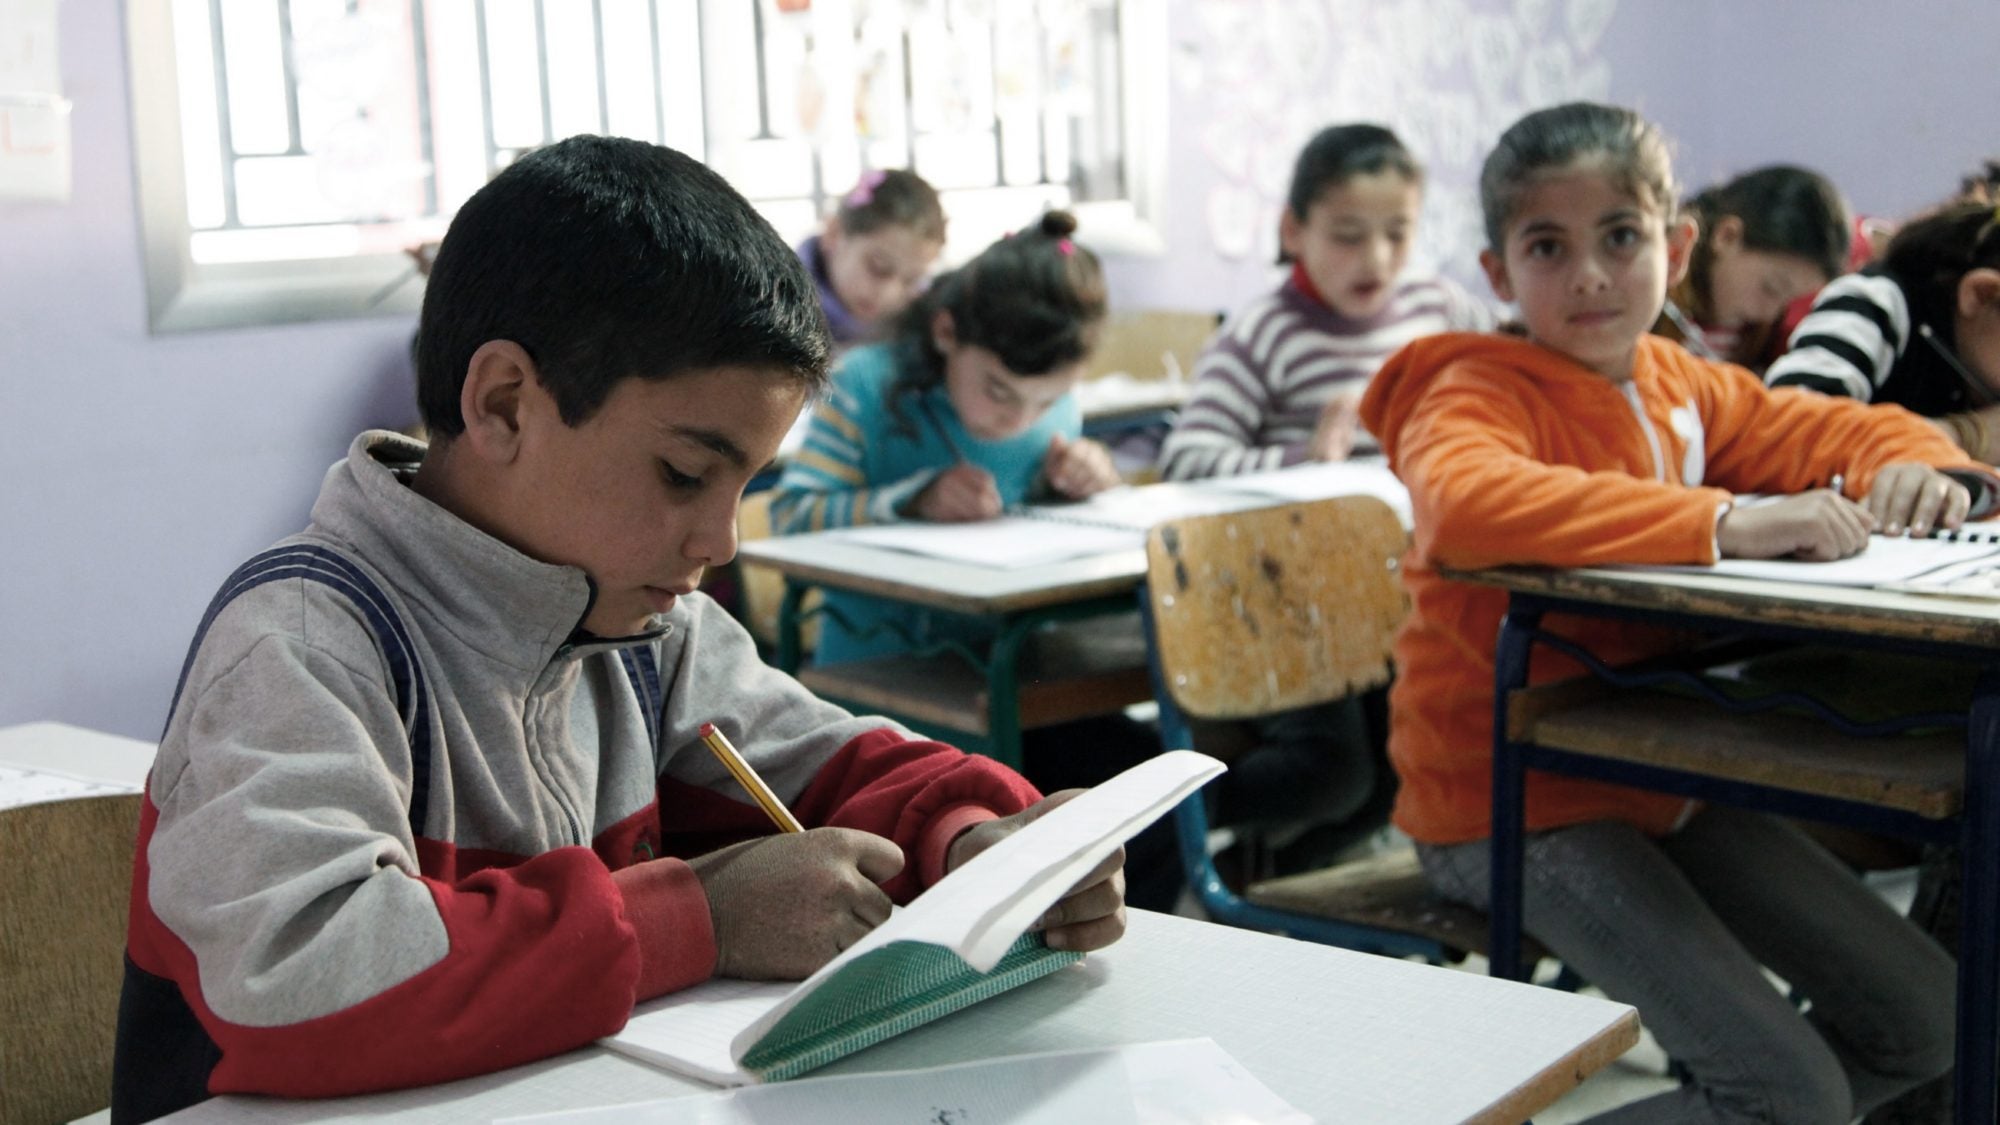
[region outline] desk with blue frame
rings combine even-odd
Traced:
[[[1523,792],[1527,769],[1589,777],[1922,840],[1960,844],[1964,888],[1961,920],[1956,1091],[1959,1122],[1992,1122],[1996,1111],[1996,1044],[2000,1042],[2000,713],[2000,602],[1705,574],[1626,569],[1504,569],[1451,574],[1456,578],[1505,588],[1511,597],[1497,646],[1493,816],[1492,963],[1495,974],[1516,974],[1522,894]],[[1618,618],[1778,644],[1826,646],[1884,662],[1931,660],[1966,686],[1949,704],[1892,716],[1858,718],[1836,701],[1794,691],[1744,696],[1686,668],[1607,668],[1542,626],[1548,613]],[[1539,646],[1581,658],[1592,674],[1582,680],[1527,687],[1530,655]],[[1935,696],[1935,682],[1910,682],[1910,697]]]

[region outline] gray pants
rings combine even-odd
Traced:
[[[1940,948],[1886,904],[1821,847],[1788,824],[1761,814],[1710,805],[1672,835],[1656,840],[1621,822],[1600,821],[1529,835],[1524,872],[1525,928],[1606,996],[1633,1005],[1668,1055],[1687,1069],[1687,1084],[1595,1117],[1601,1123],[1704,1122],[1843,1123],[1951,1067],[1954,1030],[1955,964]],[[1427,879],[1440,895],[1484,909],[1490,898],[1488,841],[1418,848]],[[1768,967],[1811,1003],[1805,1013],[1772,986],[1759,967]]]

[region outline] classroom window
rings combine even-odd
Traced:
[[[802,239],[865,168],[912,167],[940,188],[952,219],[948,258],[961,257],[1052,205],[1077,209],[1087,238],[1113,252],[1156,253],[1164,164],[1164,15],[1152,0],[548,0],[132,0],[129,11],[136,144],[151,324],[158,331],[414,311],[421,297],[402,249],[440,236],[457,206],[497,171],[529,149],[578,133],[609,133],[664,143],[698,156],[742,190],[790,240]]]

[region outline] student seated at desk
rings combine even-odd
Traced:
[[[761,662],[747,633],[694,587],[703,569],[731,559],[740,494],[825,375],[830,347],[805,269],[764,220],[714,173],[681,154],[641,142],[585,135],[546,147],[510,166],[460,208],[438,254],[421,317],[419,399],[433,444],[364,433],[328,475],[307,528],[237,570],[204,616],[184,669],[142,809],[116,1063],[113,1118],[143,1121],[226,1091],[317,1097],[446,1081],[568,1051],[620,1029],[636,1002],[718,976],[791,980],[811,973],[910,897],[1050,805],[1013,771],[825,704]],[[1121,877],[1109,862],[1060,903],[1047,934],[1058,948],[1098,948],[1122,932]],[[809,830],[780,836],[697,739],[705,720],[724,728]]]
[[[1445,578],[1439,568],[1713,562],[1718,556],[1836,558],[1863,550],[1871,529],[1919,532],[1960,523],[1976,495],[1983,511],[2000,484],[1930,427],[1906,413],[1792,391],[1769,391],[1743,368],[1702,360],[1648,331],[1686,262],[1693,228],[1676,217],[1665,139],[1631,111],[1578,102],[1530,114],[1505,132],[1482,169],[1481,191],[1489,246],[1480,259],[1499,296],[1519,302],[1528,337],[1452,335],[1416,342],[1389,362],[1361,406],[1415,502],[1415,542],[1403,573],[1414,607],[1397,640],[1390,754],[1402,780],[1394,820],[1417,841],[1427,879],[1444,896],[1483,908],[1489,900],[1495,635],[1508,601],[1504,591]],[[1607,1115],[1607,1122],[1845,1122],[1951,1066],[1954,968],[1948,957],[1814,842],[1778,818],[1580,779],[1531,774],[1526,799],[1525,924],[1536,939],[1612,998],[1633,1004],[1669,1056],[1687,1067],[1686,1085]],[[1549,627],[1614,664],[1672,650],[1681,638],[1647,625],[1550,617]],[[1580,674],[1576,663],[1544,650],[1532,666],[1536,682]],[[1767,966],[1811,1002],[1805,1014],[1765,981]],[[1764,506],[1734,507],[1737,493],[1797,493]],[[1814,487],[1844,472],[1848,495]]]
[[[1771,365],[1764,378],[1772,387],[1794,387],[1871,402],[1891,403],[1931,419],[1969,453],[1988,464],[2000,463],[2000,210],[1986,203],[1955,205],[1904,226],[1895,236],[1879,264],[1829,283],[1791,336],[1790,350]]]
[[[1233,315],[1197,360],[1191,396],[1162,450],[1162,475],[1175,481],[1232,475],[1308,462],[1346,459],[1358,438],[1357,403],[1369,379],[1386,358],[1408,341],[1441,331],[1491,328],[1491,312],[1449,280],[1403,278],[1423,199],[1423,168],[1393,132],[1376,124],[1351,124],[1323,128],[1298,155],[1279,227],[1280,263],[1293,267],[1283,286]],[[1209,788],[1214,824],[1255,830],[1281,846],[1269,849],[1265,868],[1245,875],[1286,874],[1326,865],[1385,822],[1394,781],[1382,748],[1379,693],[1225,729],[1207,725],[1205,744],[1221,744],[1232,769]]]
[[[1282,286],[1232,315],[1196,362],[1189,398],[1161,452],[1161,474],[1169,481],[1233,475],[1307,462],[1343,460],[1366,434],[1357,434],[1356,413],[1361,393],[1382,362],[1408,341],[1445,330],[1485,330],[1494,324],[1490,310],[1449,279],[1403,277],[1423,200],[1423,168],[1393,132],[1376,124],[1349,124],[1322,129],[1297,156],[1279,231],[1280,263],[1292,266]]]
[[[1105,447],[1081,436],[1081,415],[1073,393],[1107,312],[1106,286],[1097,256],[1074,240],[1075,219],[1059,210],[992,244],[966,265],[943,276],[899,318],[886,341],[849,352],[838,367],[830,394],[815,407],[806,439],[778,483],[771,520],[778,535],[905,520],[965,522],[989,519],[1036,496],[1083,498],[1121,483]],[[947,640],[981,650],[995,635],[986,622],[856,593],[828,590],[814,660],[823,665],[893,655]],[[1120,715],[1027,731],[1023,740],[1024,772],[1040,784],[1059,777],[1074,784],[1093,784],[1160,750],[1152,733]],[[1133,904],[1168,909],[1178,889],[1166,854],[1157,866],[1143,859],[1166,847],[1172,826],[1161,821],[1132,844]],[[1141,868],[1161,875],[1142,881]]]
[[[1849,256],[1851,227],[1847,206],[1832,183],[1809,169],[1780,165],[1755,169],[1697,194],[1684,207],[1697,229],[1686,275],[1671,290],[1655,332],[1682,343],[1697,355],[1763,370],[1783,348],[1781,322],[1793,300],[1809,296],[1844,271]]]

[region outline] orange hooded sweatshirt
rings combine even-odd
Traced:
[[[1820,486],[1841,472],[1849,497],[1864,496],[1881,467],[1906,460],[1984,474],[1943,434],[1901,408],[1766,387],[1745,368],[1697,359],[1670,340],[1640,337],[1632,382],[1621,385],[1528,340],[1493,335],[1449,334],[1418,340],[1394,355],[1370,382],[1360,413],[1413,497],[1416,533],[1402,573],[1414,606],[1396,641],[1390,754],[1402,781],[1393,820],[1415,840],[1442,845],[1489,837],[1495,647],[1506,591],[1444,579],[1437,569],[1532,564],[1570,567],[1612,563],[1707,564],[1717,558],[1716,526],[1736,493],[1792,493]],[[1669,831],[1686,807],[1682,799],[1579,779],[1533,773],[1527,785],[1526,816],[1530,831],[1607,818],[1624,819],[1655,835]],[[1542,625],[1616,664],[1671,648],[1677,634],[1655,627],[1550,613]],[[1544,648],[1531,663],[1535,682],[1582,674],[1576,663]]]

